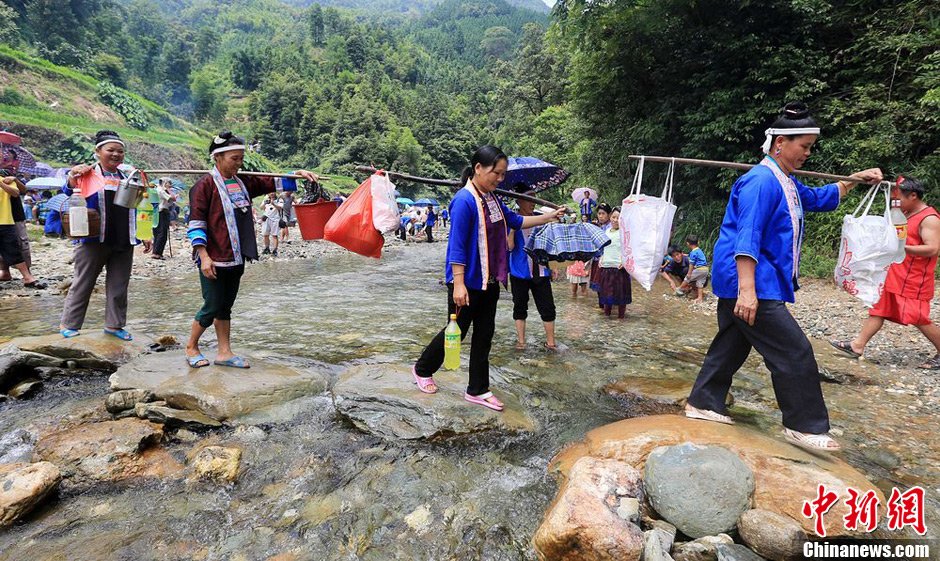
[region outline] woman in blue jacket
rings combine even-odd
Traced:
[[[804,103],[789,103],[767,132],[763,150],[767,157],[733,184],[713,256],[713,291],[718,299],[718,330],[688,399],[685,416],[733,425],[726,411],[725,400],[735,373],[747,358],[752,347],[760,353],[770,371],[777,401],[781,410],[785,437],[796,445],[814,450],[833,451],[841,448],[829,435],[829,419],[821,388],[819,370],[809,341],[786,307],[787,302],[792,303],[798,286],[800,250],[804,232],[804,212],[833,211],[855,182],[841,182],[816,189],[807,188],[791,175],[805,163],[820,131]],[[883,178],[880,169],[870,169],[851,175],[860,182],[877,182]]]
[[[500,412],[505,405],[489,391],[489,354],[495,329],[496,306],[499,299],[500,285],[506,286],[509,275],[507,235],[510,229],[528,228],[555,221],[567,211],[563,208],[544,215],[523,217],[510,210],[493,192],[504,179],[509,159],[499,148],[487,145],[481,147],[472,155],[469,166],[464,171],[461,182],[464,186],[454,197],[450,205],[451,228],[446,255],[446,280],[448,288],[448,316],[456,313],[462,339],[473,324],[474,333],[471,343],[468,386],[464,398],[471,402]],[[422,393],[435,393],[438,389],[432,377],[444,362],[444,332],[443,328],[427,346],[413,368],[414,379]]]

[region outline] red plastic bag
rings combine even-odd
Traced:
[[[366,179],[350,196],[331,217],[324,227],[324,238],[337,244],[353,252],[369,257],[380,258],[384,240],[383,236],[374,228],[372,213],[372,193],[369,179]]]

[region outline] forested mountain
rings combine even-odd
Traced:
[[[493,141],[514,154],[539,156],[574,171],[571,183],[596,185],[607,200],[618,201],[631,181],[630,152],[752,161],[758,156],[763,130],[786,100],[802,99],[809,104],[824,129],[809,166],[834,173],[878,165],[890,175],[914,175],[940,187],[940,24],[935,3],[927,0],[786,0],[779,2],[708,0],[609,1],[559,0],[550,17],[502,0],[159,0],[1,0],[0,37],[16,46],[138,93],[207,128],[228,127],[261,139],[263,152],[284,165],[304,165],[338,173],[364,162],[434,176],[455,177],[474,146]],[[732,174],[683,167],[676,176],[683,227],[712,238]],[[838,238],[838,216],[818,227],[820,248]],[[651,165],[651,183],[660,171]],[[562,189],[547,196],[564,198]]]

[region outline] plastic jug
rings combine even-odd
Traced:
[[[69,199],[69,236],[74,237],[85,237],[89,236],[89,231],[88,210],[86,202],[83,196],[77,192],[74,192]]]
[[[456,314],[450,314],[450,321],[445,329],[444,352],[445,350],[444,368],[448,370],[457,370],[460,366],[461,332],[456,320],[457,318]]]
[[[136,237],[143,241],[150,241],[153,237],[153,206],[146,197],[137,207],[136,212]]]

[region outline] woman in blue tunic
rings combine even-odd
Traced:
[[[806,187],[791,175],[807,161],[820,130],[803,103],[789,103],[767,132],[763,150],[767,157],[733,184],[713,256],[713,292],[719,299],[717,314],[719,330],[711,345],[689,397],[685,413],[690,418],[733,424],[726,411],[725,400],[735,373],[747,358],[752,347],[760,353],[769,369],[787,440],[804,448],[826,451],[840,450],[839,444],[829,436],[829,419],[821,388],[819,370],[809,341],[785,306],[794,301],[794,293],[798,288],[799,262],[804,223],[803,213],[833,211],[855,182],[841,182],[816,189]],[[850,176],[866,183],[882,181],[880,169],[869,169]]]
[[[450,205],[451,228],[446,255],[446,279],[448,290],[448,314],[456,314],[462,340],[472,324],[474,333],[471,343],[468,386],[464,397],[466,401],[498,411],[503,410],[504,404],[489,390],[489,354],[495,329],[496,306],[500,296],[500,284],[506,286],[509,276],[508,231],[529,228],[558,220],[566,211],[565,207],[542,215],[524,217],[512,211],[493,193],[505,177],[509,158],[498,148],[488,145],[479,148],[471,157],[470,164],[464,171],[461,184],[465,185],[453,198]],[[443,328],[427,346],[413,368],[414,381],[423,393],[435,393],[437,388],[432,376],[442,366],[444,359],[444,332]]]

